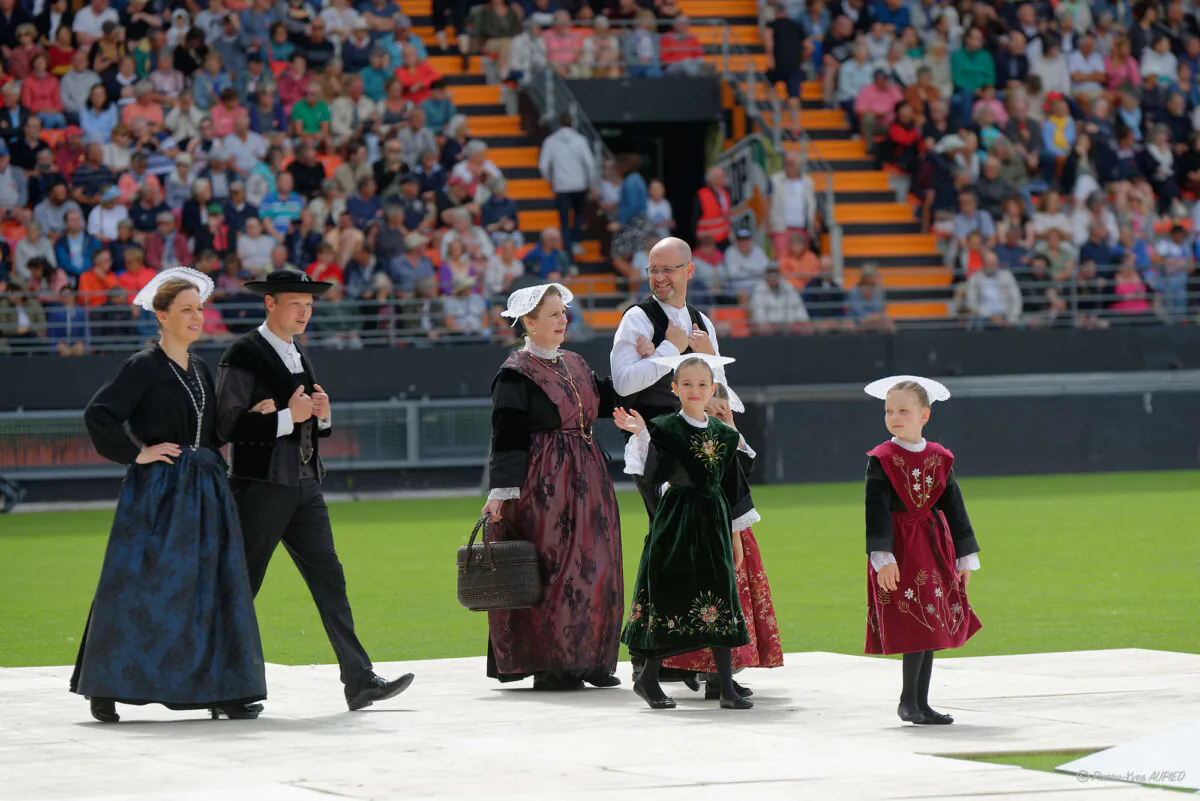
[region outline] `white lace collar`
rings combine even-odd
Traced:
[[[682,411],[678,413],[688,424],[694,427],[703,429],[708,427],[708,421],[707,414],[703,420],[698,420],[691,417]]]
[[[555,360],[563,353],[558,349],[546,349],[538,346],[527,336],[523,350],[538,358],[551,361]]]
[[[919,443],[912,443],[893,437],[891,441],[895,444],[912,453],[919,453],[925,450],[927,442],[923,437]]]

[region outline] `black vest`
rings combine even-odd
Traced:
[[[315,418],[310,418],[284,437],[264,436],[261,441],[234,441],[230,443],[230,477],[296,486],[302,477],[324,479],[324,468],[320,458],[320,434]],[[250,401],[251,405],[268,398],[274,399],[277,409],[285,409],[296,387],[303,383],[310,394],[317,379],[304,348],[296,343],[304,373],[292,374],[271,346],[256,330],[235,341],[222,359],[222,364],[237,368],[255,377]]]
[[[669,372],[654,384],[632,395],[625,397],[626,406],[638,411],[645,420],[649,421],[655,417],[676,412],[681,408],[678,398],[671,389],[673,374]],[[656,349],[666,338],[666,333],[669,323],[666,313],[656,300],[650,298],[628,309],[626,313],[634,308],[640,308],[647,316],[653,327],[652,343]],[[690,305],[685,305],[686,309],[693,324],[704,331],[708,330],[703,321],[700,312]]]

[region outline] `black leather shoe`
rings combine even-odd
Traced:
[[[700,689],[700,683],[698,674],[693,674],[682,679],[682,683],[692,691],[697,693]]]
[[[665,695],[660,698],[651,698],[646,692],[640,683],[635,683],[633,688],[634,692],[648,704],[651,709],[659,710],[676,708],[676,702],[671,698]]]
[[[721,698],[720,703],[720,708],[725,709],[744,710],[754,708],[754,703],[745,698],[739,696],[738,698],[732,699]]]
[[[394,680],[389,681],[372,672],[368,672],[363,680],[358,682],[354,689],[347,688],[346,699],[350,711],[356,711],[370,706],[376,702],[392,698],[406,690],[414,679],[414,674],[406,674]]]
[[[950,725],[955,721],[951,715],[938,712],[927,706],[920,708],[925,720],[921,722],[926,725]]]
[[[925,714],[915,704],[910,705],[903,701],[898,705],[897,714],[903,721],[918,724],[922,724],[926,723]]]
[[[588,671],[583,677],[583,681],[597,688],[609,688],[616,687],[621,685],[621,680],[614,675],[602,670]]]
[[[93,718],[102,723],[115,723],[119,722],[120,718],[115,709],[115,702],[111,700],[99,699],[89,699],[90,703],[90,712]]]
[[[584,679],[568,675],[564,676],[551,673],[535,674],[533,689],[540,692],[569,692],[583,689]]]
[[[257,719],[261,710],[261,705],[255,704],[247,705],[244,704],[240,705],[235,705],[219,706],[210,708],[212,720],[218,720],[222,715],[231,720],[250,720]]]
[[[705,685],[705,700],[716,700],[720,699],[721,695],[719,680],[715,676],[712,678],[707,678]],[[754,694],[752,690],[734,682],[734,688],[740,697],[745,698],[751,697]]]

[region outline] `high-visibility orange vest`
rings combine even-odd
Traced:
[[[697,238],[706,234],[712,236],[714,242],[719,243],[728,240],[730,232],[728,215],[731,209],[731,200],[728,190],[721,190],[719,194],[710,187],[705,185],[698,192],[701,210],[696,229]]]

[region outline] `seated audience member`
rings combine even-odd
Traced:
[[[749,295],[749,318],[755,333],[763,335],[797,333],[808,333],[809,316],[799,292],[792,284],[782,278],[778,267],[770,267]]]

